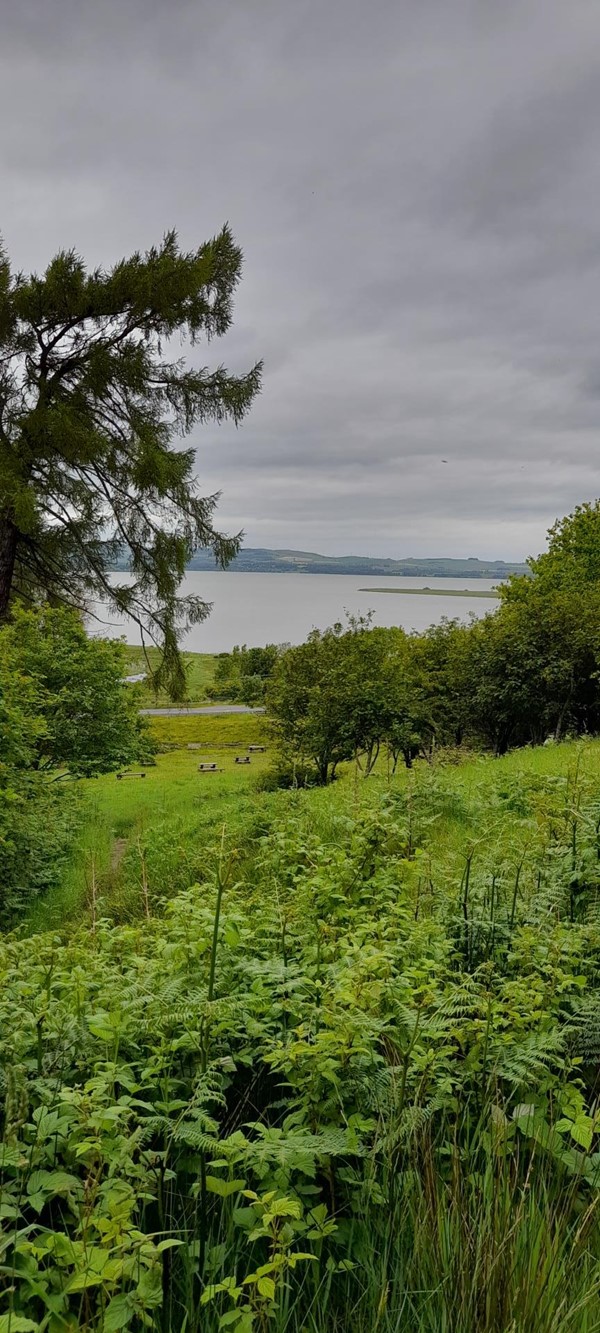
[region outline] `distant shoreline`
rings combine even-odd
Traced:
[[[498,599],[500,595],[496,589],[488,590],[448,589],[423,587],[419,588],[408,588],[370,587],[368,588],[359,588],[358,592],[375,593],[381,593],[397,595],[440,596],[446,597],[450,596],[468,598],[477,598]]]
[[[312,552],[243,547],[224,572],[233,573],[258,573],[339,574],[358,578],[370,577],[467,580],[480,579],[503,581],[514,574],[522,575],[530,572],[525,564],[508,563],[499,559],[483,560],[473,557],[462,558],[448,557],[410,557],[395,559],[349,555],[334,557]],[[186,573],[220,572],[210,551],[202,550],[195,553],[186,566]],[[127,553],[123,550],[118,558],[112,551],[113,572],[127,572],[129,567]]]

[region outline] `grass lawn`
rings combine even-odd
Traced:
[[[231,746],[238,745],[242,748],[250,744],[264,744],[266,727],[264,715],[258,714],[232,714],[228,715],[205,716],[199,715],[163,717],[148,716],[147,721],[153,735],[159,743],[183,747],[191,743],[211,747]]]

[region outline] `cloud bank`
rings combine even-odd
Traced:
[[[228,4],[149,0],[25,0],[3,12],[0,72],[1,231],[16,267],[39,270],[58,247],[74,245],[94,265],[151,244],[174,224],[185,247],[199,243],[228,219],[246,257],[234,329],[205,355],[238,368],[265,358],[264,392],[242,428],[205,428],[196,435],[198,475],[207,491],[221,490],[220,525],[246,531],[247,544],[394,556],[447,554],[518,559],[539,548],[553,518],[600,492],[600,9],[589,0],[379,0],[228,0]]]

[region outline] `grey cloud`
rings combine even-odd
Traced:
[[[94,265],[153,242],[172,224],[188,246],[211,234],[228,218],[246,254],[233,331],[202,355],[240,367],[265,357],[264,393],[242,428],[203,429],[196,438],[201,485],[222,491],[222,525],[246,530],[248,543],[395,555],[437,553],[517,557],[539,548],[553,518],[599,490],[600,285],[600,69],[600,10],[588,0],[370,0],[230,0],[226,6],[204,0],[22,0],[4,11],[0,55],[0,153],[3,186],[0,225],[16,267],[40,268],[59,245],[75,245]]]

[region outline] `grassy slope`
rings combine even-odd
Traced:
[[[376,806],[385,790],[417,794],[415,809],[418,819],[418,793],[423,784],[429,787],[428,805],[436,810],[428,834],[427,875],[452,885],[460,878],[467,851],[474,847],[476,866],[511,856],[535,834],[511,807],[511,784],[520,776],[562,778],[577,771],[583,776],[600,778],[600,742],[571,743],[515,752],[500,760],[479,757],[431,772],[423,763],[409,775],[403,768],[389,780],[384,763],[367,782],[349,764],[338,783],[325,790],[260,794],[255,791],[255,776],[270,764],[270,753],[254,756],[250,766],[235,766],[235,754],[265,739],[263,718],[239,717],[152,719],[153,729],[162,742],[202,744],[202,750],[178,749],[158,756],[156,767],[147,769],[145,778],[117,782],[114,775],[79,784],[88,809],[83,834],[60,892],[34,905],[27,926],[35,931],[79,919],[91,899],[93,882],[103,910],[110,916],[138,912],[136,857],[148,838],[164,837],[165,854],[152,870],[152,893],[166,895],[200,875],[203,848],[214,842],[224,824],[231,833],[247,821],[289,814],[292,801],[307,829],[316,828],[325,839],[340,840],[338,816]],[[203,775],[198,772],[198,762],[216,760],[221,772]]]
[[[195,704],[207,703],[207,687],[213,683],[215,670],[216,658],[214,654],[188,653],[182,654],[186,665],[188,685],[187,696],[188,702]],[[153,670],[158,666],[160,654],[156,648],[149,648],[145,654],[141,647],[128,646],[127,674],[136,674],[147,670],[147,658]],[[172,702],[164,691],[155,692],[145,683],[141,688],[141,706],[168,706]]]
[[[231,746],[236,745],[243,747],[249,744],[263,743],[265,726],[263,715],[241,714],[206,716],[197,715],[174,717],[149,717],[148,722],[153,734],[160,743],[172,744],[184,746],[190,743],[198,743],[211,747]]]
[[[245,753],[249,744],[263,742],[262,718],[244,715],[227,717],[152,718],[148,720],[158,740],[180,746],[202,744],[202,750],[180,748],[158,755],[156,766],[145,768],[145,777],[117,781],[115,774],[78,783],[85,809],[83,832],[60,890],[33,905],[28,921],[29,929],[42,930],[69,920],[77,920],[91,897],[93,879],[105,908],[111,913],[118,890],[123,859],[148,829],[164,826],[174,831],[187,819],[191,837],[197,834],[199,825],[208,828],[234,818],[241,799],[251,792],[255,775],[269,763],[269,753],[253,756],[249,766],[235,765],[235,755]],[[221,772],[199,774],[198,763],[216,761]]]
[[[123,1178],[136,1201],[131,1234],[180,1240],[172,1265],[155,1264],[163,1304],[152,1327],[217,1333],[230,1298],[198,1306],[199,1285],[234,1275],[245,1292],[266,1252],[249,1246],[241,1188],[300,1194],[300,1207],[333,1213],[334,1237],[312,1227],[292,1242],[316,1260],[277,1279],[281,1296],[253,1327],[283,1333],[597,1333],[600,1328],[600,1237],[597,1182],[588,1173],[596,1155],[575,1154],[562,1113],[586,1095],[582,1126],[597,1124],[597,1055],[588,1069],[552,1043],[584,996],[591,1051],[597,1049],[600,741],[567,744],[388,775],[385,764],[366,782],[350,765],[331,789],[258,794],[252,776],[270,757],[236,770],[233,752],[208,742],[223,772],[204,778],[197,774],[198,751],[166,752],[143,781],[81,783],[91,817],[61,900],[47,901],[30,924],[60,927],[49,936],[7,944],[2,959],[2,1048],[36,1112],[26,1128],[16,1185],[11,1157],[5,1177],[18,1222],[5,1229],[21,1245],[42,1230],[41,1254],[49,1231],[30,1192],[33,1179],[56,1191],[62,1231],[75,1232],[78,1212],[63,1208],[61,1174],[44,1169],[50,1156],[81,1192],[84,1235],[89,1235],[89,1168],[105,1173],[97,1211]],[[225,826],[225,873],[215,1003],[205,1004],[219,847]],[[202,1204],[197,1130],[205,1136],[207,1060],[220,1143]],[[153,1202],[154,1164],[164,1156],[174,1181],[159,1228]],[[96,915],[127,923],[125,929],[90,928],[84,889],[96,864]],[[576,838],[589,907],[568,916]],[[20,1299],[35,1301],[37,1290],[24,1263],[3,1268]],[[68,1086],[69,1130],[64,1139],[51,1116],[61,1078]],[[535,1100],[556,1128],[536,1139],[523,1112]],[[188,1281],[208,1225],[209,1263],[198,1283]],[[117,1260],[129,1241],[129,1226],[108,1242]],[[112,1313],[121,1316],[127,1283],[119,1274]],[[84,1319],[89,1330],[116,1326],[100,1312]],[[468,917],[464,889],[465,858],[473,856]],[[507,942],[491,954],[489,917]],[[192,884],[161,918],[160,900]],[[66,1273],[50,1258],[54,1287],[63,1290]],[[366,1149],[358,1159],[351,1144],[356,1122]],[[73,1290],[70,1327],[81,1327],[75,1306],[82,1281]],[[490,879],[498,873],[496,911],[490,909]],[[93,1284],[90,1298],[97,1313],[102,1294]],[[148,1136],[160,1124],[159,1154]],[[468,957],[479,940],[490,952]]]

